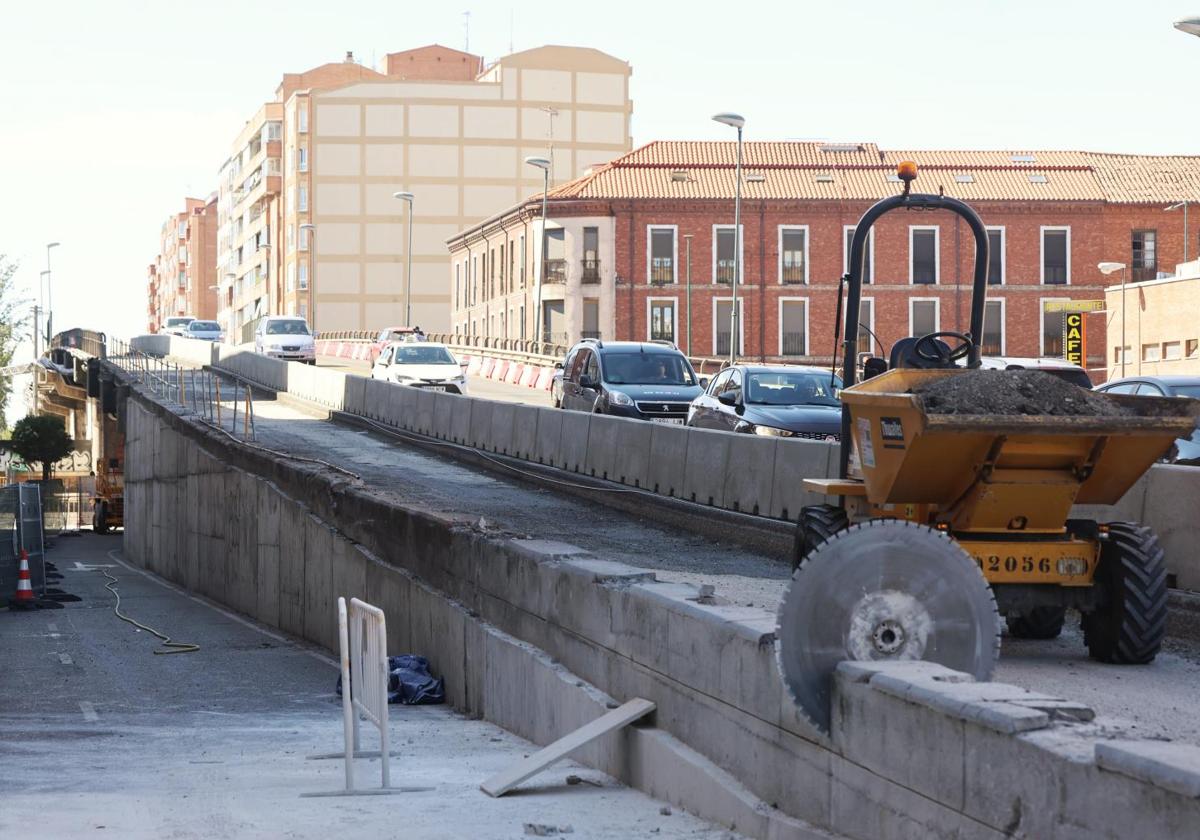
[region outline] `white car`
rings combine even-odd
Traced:
[[[305,319],[293,316],[271,316],[260,319],[255,334],[255,352],[274,358],[290,361],[299,361],[315,365],[315,341]]]
[[[372,378],[429,390],[463,394],[467,392],[465,366],[459,362],[445,345],[425,342],[394,342],[383,348],[372,369]]]
[[[183,336],[186,328],[195,318],[191,316],[173,316],[166,319],[160,329],[160,333],[179,336]]]
[[[219,324],[215,321],[191,320],[181,334],[183,337],[192,339],[218,342],[223,341],[224,336]]]

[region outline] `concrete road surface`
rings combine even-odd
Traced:
[[[338,670],[329,655],[180,591],[120,561],[121,536],[85,535],[62,539],[48,557],[64,573],[63,588],[83,598],[58,610],[0,611],[0,778],[3,782],[0,838],[325,838],[330,837],[521,838],[527,823],[572,828],[575,837],[726,838],[731,834],[683,813],[661,814],[661,804],[598,773],[564,761],[522,786],[520,794],[493,800],[477,789],[481,781],[532,751],[534,746],[488,723],[465,719],[443,706],[391,707],[393,785],[426,786],[433,790],[389,796],[302,798],[300,793],[338,790],[345,785],[341,761],[308,761],[307,754],[342,749],[341,706],[333,691]],[[158,639],[116,619],[102,569],[118,577],[122,611],[180,641],[201,645],[199,652],[155,656]],[[379,785],[379,761],[360,758],[355,765],[359,785]],[[565,785],[570,772],[592,784]]]
[[[468,379],[469,395],[492,400],[547,406],[551,405],[550,392],[521,386],[512,385],[471,375]],[[370,376],[370,367],[367,362],[327,356],[318,356],[318,366],[366,376]]]

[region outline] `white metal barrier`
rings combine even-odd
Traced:
[[[345,790],[302,795],[307,796],[385,794],[432,790],[427,787],[391,787],[389,761],[388,678],[387,638],[385,617],[382,610],[356,598],[350,600],[348,610],[345,597],[338,597],[338,614],[345,752],[314,755],[308,758],[336,758],[345,756]],[[378,756],[381,762],[381,788],[354,789],[354,758]],[[380,729],[380,748],[378,752],[361,750],[360,715]]]

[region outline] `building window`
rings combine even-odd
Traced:
[[[808,280],[806,252],[807,248],[807,227],[780,227],[779,238],[780,259],[779,264],[780,284],[806,284]]]
[[[1068,299],[1063,298],[1041,299],[1041,356],[1049,358],[1064,358],[1064,310],[1051,311],[1047,308],[1051,304],[1059,304]]]
[[[298,229],[299,231],[298,242],[300,251],[308,251],[309,247],[310,229],[302,226]]]
[[[939,329],[939,299],[928,299],[912,298],[910,302],[910,336],[921,337],[932,333],[936,333]]]
[[[500,286],[500,293],[503,295],[506,291],[506,271],[505,248],[505,243],[501,243],[499,251],[499,264]]]
[[[1132,259],[1132,282],[1139,282],[1156,279],[1157,275],[1157,250],[1156,246],[1157,236],[1156,230],[1134,230],[1131,237]]]
[[[648,299],[648,339],[675,342],[676,327],[676,299]]]
[[[807,335],[807,301],[803,299],[791,299],[781,298],[779,302],[780,310],[780,356],[808,356]]]
[[[295,232],[296,228],[294,224],[288,224],[286,231],[286,239],[287,253],[292,253],[295,246]]]
[[[863,283],[872,283],[874,274],[873,251],[874,229],[872,228],[867,237],[864,253],[865,271],[863,277]],[[848,275],[850,271],[850,251],[855,230],[855,226],[844,226],[843,273]]]
[[[510,290],[516,288],[516,243],[509,240],[508,247],[509,259],[508,272],[509,284]],[[511,316],[509,321],[512,321]]]
[[[477,303],[478,256],[472,257],[470,272],[470,305],[473,306]],[[475,334],[475,330],[472,328],[472,334]]]
[[[308,191],[306,186],[300,186],[298,189],[298,194],[297,203],[299,212],[307,212],[308,208]]]
[[[308,290],[308,262],[302,259],[299,263],[299,280],[298,282],[299,290],[304,291]]]
[[[525,288],[526,282],[526,268],[527,258],[525,242],[525,234],[520,235],[520,279],[521,289]]]
[[[526,337],[526,329],[525,306],[523,303],[520,307],[520,337],[523,341]]]
[[[938,283],[939,264],[938,256],[938,228],[909,226],[910,242],[910,284],[931,285]]]
[[[672,284],[677,282],[676,245],[677,227],[650,227],[648,231],[649,241],[648,264],[648,282],[653,285]]]
[[[981,353],[985,356],[1004,356],[1004,299],[998,299],[985,301],[985,305],[981,347]]]
[[[1128,345],[1123,348],[1119,347],[1114,347],[1114,364],[1126,364],[1130,362],[1130,352],[1131,348]]]
[[[729,298],[721,299],[713,298],[713,343],[715,356],[729,356],[731,343],[731,324],[732,302]],[[744,319],[743,298],[738,299],[737,337],[736,346],[738,356],[744,352],[744,338],[743,331]]]
[[[289,263],[287,267],[286,278],[286,292],[291,293],[295,287],[296,267],[295,263]]]
[[[989,244],[988,285],[1002,285],[1005,281],[1006,255],[1005,256],[1006,234],[1005,227],[988,228],[987,233]]]
[[[1151,344],[1143,344],[1141,350],[1141,357],[1143,362],[1157,362],[1161,360],[1161,346],[1157,343]]]
[[[584,227],[583,232],[583,251],[581,281],[586,284],[598,284],[600,280],[598,249],[598,227]]]
[[[1070,285],[1070,229],[1065,227],[1041,227],[1041,282],[1045,285]]]
[[[1165,361],[1173,361],[1182,359],[1182,346],[1180,342],[1176,341],[1174,342],[1165,342],[1162,346],[1162,359]]]
[[[737,238],[733,226],[719,226],[713,225],[713,283],[718,284],[731,284],[734,276],[735,266],[735,250]]]
[[[601,337],[599,322],[599,301],[596,299],[583,299],[583,326],[581,338],[593,338],[600,339]]]
[[[297,116],[298,122],[298,133],[308,133],[308,109],[305,105],[298,108]]]
[[[566,282],[567,267],[565,257],[565,231],[561,228],[555,228],[546,230],[547,249],[545,267],[545,276],[542,282],[562,284]]]
[[[1200,340],[1196,339],[1187,339],[1185,342],[1185,357],[1189,359],[1197,358],[1200,353]]]
[[[298,149],[297,167],[299,172],[307,172],[308,168],[307,147],[301,145]]]
[[[881,357],[886,356],[885,349],[874,339],[874,310],[872,298],[861,298],[860,303],[860,315],[857,341],[858,351],[874,352],[878,351]]]
[[[461,263],[456,263],[454,267],[455,271],[455,282],[454,303],[454,307],[456,311],[460,308],[460,295],[461,273]]]

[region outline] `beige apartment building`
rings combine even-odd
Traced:
[[[1108,347],[1108,378],[1185,374],[1200,375],[1200,319],[1197,314],[1200,297],[1200,260],[1177,265],[1173,276],[1105,288]]]
[[[242,129],[220,174],[220,317],[230,336],[249,331],[257,318],[269,313],[302,314],[318,331],[373,330],[406,323],[406,304],[411,304],[412,323],[432,332],[450,329],[451,291],[447,284],[447,238],[543,188],[543,172],[524,163],[527,155],[551,158],[553,185],[630,150],[629,64],[593,49],[548,46],[508,55],[487,66],[479,56],[436,45],[386,55],[376,71],[347,60],[284,76],[274,96]],[[398,192],[412,193],[412,288],[407,287],[409,203],[392,197]]]
[[[159,255],[148,267],[148,330],[156,333],[167,317],[188,315],[201,319],[214,319],[217,313],[217,299],[211,287],[215,284],[217,259],[217,195],[212,195],[208,199],[186,198],[184,211],[168,216],[160,231]]]

